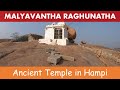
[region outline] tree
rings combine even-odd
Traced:
[[[12,33],[11,37],[13,38],[11,39],[17,40],[19,37],[19,33],[18,32],[14,32],[15,33]]]

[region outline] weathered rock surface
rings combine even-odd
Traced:
[[[83,45],[74,45],[62,46],[54,45],[56,46],[51,45],[39,44],[38,41],[33,41],[29,42],[4,42],[0,43],[0,56],[3,58],[0,58],[0,66],[52,66],[47,62],[47,58],[51,55],[48,53],[46,53],[46,51],[47,49],[49,53],[50,52],[49,48],[53,48],[57,51],[60,52],[61,55],[70,56],[70,57],[74,57],[75,61],[74,62],[72,61],[65,60],[60,62],[55,66],[120,66],[120,52],[107,48],[99,46],[85,44]]]

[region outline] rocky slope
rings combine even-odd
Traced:
[[[80,45],[76,45],[60,46],[54,46],[50,45],[40,44],[36,41],[31,41],[33,42],[4,42],[0,43],[0,66],[55,66],[47,62],[47,58],[49,57],[49,53],[46,53],[46,50],[53,48],[57,51],[61,53],[62,55],[66,55],[71,56],[75,58],[75,62],[63,60],[57,65],[56,66],[120,66],[120,52],[107,48],[99,46],[84,44]]]

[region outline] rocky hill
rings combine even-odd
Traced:
[[[113,48],[115,49],[113,50],[120,51],[120,48]]]
[[[3,42],[7,42],[13,40],[11,39],[0,39],[0,43]]]
[[[0,45],[0,66],[54,66],[54,65],[48,63],[47,60],[47,58],[51,55],[48,53],[46,53],[46,50],[53,48],[57,51],[64,55],[70,56],[75,58],[75,61],[71,61],[63,60],[55,66],[119,66],[120,66],[120,52],[115,50],[110,49],[105,47],[93,45],[85,44],[76,45],[60,46],[55,45],[55,46],[43,44],[39,44],[37,40],[33,40],[35,41],[27,42],[10,42],[12,41],[5,42],[1,42]]]

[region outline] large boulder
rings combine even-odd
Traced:
[[[71,26],[67,26],[68,35],[68,39],[71,40],[75,39],[76,37],[76,30],[75,29],[70,27]]]

